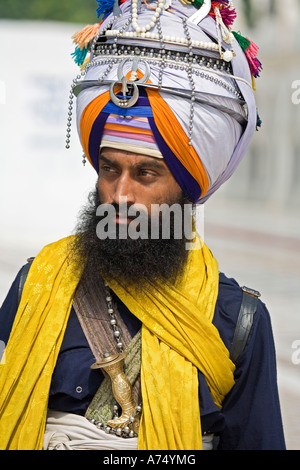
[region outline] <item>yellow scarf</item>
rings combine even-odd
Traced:
[[[163,285],[154,292],[148,291],[136,297],[131,291],[113,282],[111,287],[132,312],[143,322],[142,335],[142,366],[141,375],[143,407],[139,439],[139,449],[175,449],[194,450],[202,448],[198,392],[197,368],[203,372],[216,404],[220,407],[224,397],[233,386],[234,364],[230,361],[228,352],[212,322],[218,288],[218,264],[204,244],[200,249],[190,251],[187,270],[184,278],[177,287]],[[53,372],[64,334],[75,291],[83,271],[73,273],[68,246],[70,238],[66,238],[44,248],[34,261],[25,284],[22,298],[5,353],[5,361],[0,366],[0,449],[41,450],[46,417],[49,391]]]

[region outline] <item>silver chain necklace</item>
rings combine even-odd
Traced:
[[[121,405],[123,415],[119,416],[119,406],[114,404],[113,411],[113,419],[108,421],[107,425],[106,425],[93,419],[89,420],[99,428],[104,430],[107,433],[113,434],[125,438],[138,437],[138,428],[137,419],[142,409],[141,405],[135,406],[132,401],[132,406],[128,405],[128,397],[127,395],[125,402],[124,410]],[[109,364],[116,364],[116,365],[122,361],[126,354],[124,351],[120,333],[114,311],[111,292],[107,283],[104,283],[106,292],[107,311],[110,317],[110,321],[119,354],[115,355],[111,355],[109,352],[104,354],[103,362],[94,364],[91,368],[102,368],[104,369],[108,367],[107,371],[112,380],[113,380],[112,376],[113,374],[111,370],[112,366]],[[130,383],[124,373],[119,373],[118,376],[122,381],[121,392],[124,387],[124,381],[131,390]],[[121,397],[122,393],[119,395],[115,387],[113,391],[116,401],[121,404],[121,400],[117,398]],[[128,406],[131,411],[130,415],[128,415]],[[116,424],[114,427],[114,420],[116,420]],[[107,364],[104,363],[107,359]],[[124,417],[126,422],[124,424]],[[117,425],[121,422],[120,426]]]
[[[123,344],[120,337],[120,332],[117,325],[116,317],[114,312],[111,293],[108,285],[105,281],[104,286],[105,284],[106,296],[107,308],[109,316],[110,316],[110,323],[112,327],[114,336],[119,353],[123,352]]]

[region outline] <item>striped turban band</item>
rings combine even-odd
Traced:
[[[125,151],[150,156],[156,158],[163,158],[163,157],[157,145],[147,117],[132,117],[128,118],[114,114],[110,114],[107,119],[104,128],[101,141],[100,150],[106,147],[118,149],[122,148]]]

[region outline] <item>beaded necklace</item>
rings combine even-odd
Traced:
[[[105,424],[94,419],[89,419],[90,422],[107,433],[116,435],[125,438],[132,438],[138,436],[139,417],[143,406],[134,404],[131,395],[131,387],[129,381],[123,371],[123,360],[126,354],[124,351],[124,346],[121,339],[121,334],[117,324],[116,316],[114,311],[110,289],[105,281],[105,297],[107,304],[107,309],[110,319],[110,324],[112,328],[114,337],[119,354],[113,355],[108,352],[104,354],[102,363],[94,363],[91,367],[93,369],[103,368],[108,374],[112,381],[112,390],[116,400],[122,406],[122,413],[119,417],[119,407],[116,403],[113,407],[113,418]],[[118,390],[118,383],[121,384]]]

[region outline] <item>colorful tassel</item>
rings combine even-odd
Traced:
[[[224,0],[222,1],[213,1],[212,4],[212,8],[210,14],[210,15],[214,16],[214,11],[213,11],[216,6],[221,7],[221,6],[225,6],[228,4],[228,0]],[[201,8],[204,3],[204,0],[195,0],[193,1],[192,2],[193,6],[198,9]]]
[[[90,62],[90,55],[87,57],[86,57],[84,61],[80,67],[81,72],[82,71],[85,70],[86,65]]]
[[[257,115],[256,130],[258,131],[261,126],[262,128],[262,121],[257,111]]]
[[[240,34],[235,32],[232,32],[236,39],[239,44],[245,53],[247,60],[248,61],[251,73],[255,78],[259,77],[259,74],[262,69],[262,65],[260,61],[259,61],[257,57],[258,51],[259,49],[257,45],[248,38],[244,37]]]
[[[261,63],[256,57],[254,58],[248,55],[247,50],[246,53],[246,57],[247,57],[251,73],[255,78],[259,77],[262,69],[262,65]]]
[[[213,1],[211,10],[209,14],[211,17],[215,18],[215,14],[214,10],[217,6],[220,10],[220,13],[222,17],[222,19],[226,27],[230,28],[234,22],[235,19],[237,15],[235,9],[231,9],[229,5],[229,1],[228,0],[224,0],[222,1]],[[192,1],[192,3],[195,8],[199,9],[203,6],[204,2],[204,0],[196,0]],[[188,3],[190,2],[185,2]]]
[[[77,65],[81,66],[84,64],[87,54],[90,50],[93,39],[95,38],[98,32],[101,23],[97,23],[93,25],[88,25],[81,30],[75,33],[72,37],[73,41],[76,45],[75,51],[71,55]]]
[[[229,6],[222,8],[220,8],[220,13],[223,21],[225,25],[228,29],[231,29],[231,27],[233,24],[237,16],[236,10],[234,8],[232,9],[231,10]]]
[[[240,46],[243,50],[245,52],[250,46],[251,41],[248,39],[244,37],[239,33],[232,31],[232,33],[239,44]]]
[[[258,51],[259,47],[248,38],[244,37],[239,33],[231,31],[235,38],[243,50],[246,56],[250,69],[251,73],[254,78],[259,77],[259,74],[262,69],[262,65],[257,56]],[[211,6],[210,16],[216,19],[216,15],[215,10],[217,8],[224,24],[230,31],[235,20],[237,16],[236,11],[232,6],[232,3],[228,0],[222,0],[218,1],[212,1]],[[192,0],[192,3],[195,8],[199,9],[204,5],[204,0]]]
[[[87,52],[88,54],[88,49],[86,48],[80,49],[80,47],[78,46],[76,46],[74,53],[71,54],[75,62],[78,66],[82,66],[86,58]]]
[[[196,0],[192,2],[192,3],[195,8],[200,9],[202,6],[204,2],[204,0]]]
[[[98,5],[99,5],[97,9],[96,10],[98,19],[101,16],[103,16],[103,19],[107,16],[113,11],[114,5],[114,0],[97,0]]]
[[[88,48],[88,46],[92,41],[97,34],[99,29],[100,25],[101,24],[97,23],[93,25],[88,25],[81,30],[76,33],[72,36],[73,41],[81,50],[84,48]]]
[[[212,1],[211,5],[212,5],[211,11],[211,15],[214,16],[214,10],[217,6],[220,10],[224,7],[227,7],[229,3],[229,1],[227,0],[219,1]]]

